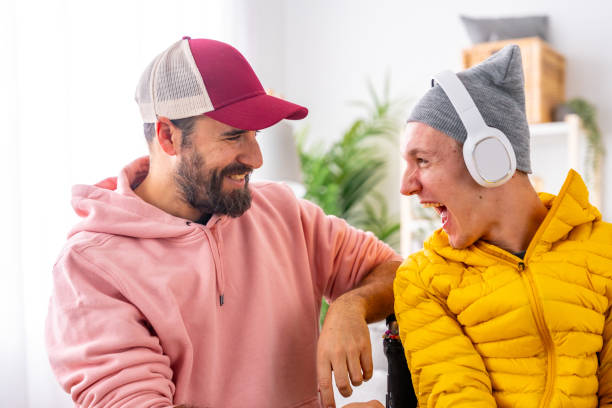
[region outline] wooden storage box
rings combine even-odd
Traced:
[[[521,50],[522,60],[525,80],[526,114],[529,123],[536,123],[551,122],[553,117],[553,110],[556,105],[565,102],[565,58],[554,50],[545,42],[538,37],[523,38],[477,44],[471,48],[463,50],[463,68],[468,68],[481,62],[508,44],[517,44]]]

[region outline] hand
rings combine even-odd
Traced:
[[[352,403],[349,404],[344,406],[343,408],[385,408],[379,401],[375,400],[372,400],[368,402]]]
[[[317,358],[317,370],[319,389],[322,403],[325,408],[335,407],[332,379],[333,370],[336,385],[341,394],[346,397],[352,395],[352,389],[350,385],[358,386],[372,377],[373,367],[369,328],[366,323],[364,312],[356,301],[347,295],[340,297],[334,302],[329,307],[318,343]]]

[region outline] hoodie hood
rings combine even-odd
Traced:
[[[125,167],[118,176],[106,179],[94,185],[75,185],[72,190],[72,207],[81,220],[77,223],[69,233],[69,237],[83,231],[102,233],[140,238],[177,238],[191,233],[194,229],[190,221],[171,215],[141,199],[133,190],[147,176],[149,168],[149,157],[143,157],[134,161]]]

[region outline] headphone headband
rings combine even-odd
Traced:
[[[432,78],[432,86],[434,85],[434,81],[438,83],[448,97],[464,126],[467,132],[468,137],[480,130],[487,128],[487,126],[472,98],[465,87],[456,74],[449,70],[446,70],[439,73]]]
[[[486,187],[496,187],[508,181],[514,173],[516,168],[516,160],[513,148],[506,136],[500,130],[487,125],[466,88],[454,72],[447,70],[435,75],[432,80],[432,87],[436,81],[448,98],[458,115],[467,133],[466,139],[463,145],[463,155],[466,166],[473,179],[479,184]]]

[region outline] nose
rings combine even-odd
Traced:
[[[247,136],[243,139],[246,141],[242,154],[238,157],[238,161],[243,164],[253,169],[256,169],[262,166],[263,162],[263,158],[259,144],[256,138],[256,131],[249,131]]]
[[[414,167],[408,166],[404,172],[401,185],[400,192],[403,195],[410,196],[418,193],[422,190],[422,186],[418,177],[418,168]]]

